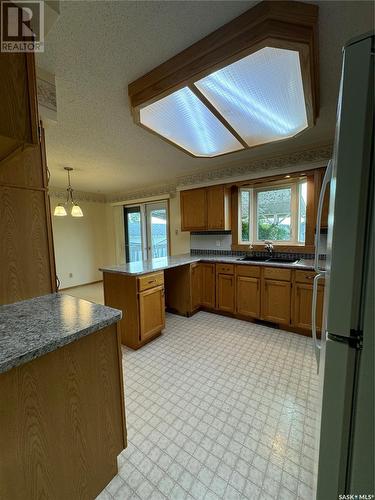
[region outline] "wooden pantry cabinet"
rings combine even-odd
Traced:
[[[230,189],[222,185],[203,188],[193,189],[180,192],[181,218],[181,231],[202,231],[229,230],[231,226],[230,213]]]
[[[53,292],[57,289],[48,183],[49,178],[46,158],[43,126],[39,124],[36,101],[36,86],[34,64],[34,54],[15,54],[0,54],[0,99],[1,103],[0,126],[0,232],[1,236],[0,253],[0,304],[7,304]]]
[[[123,315],[120,323],[121,342],[125,345],[134,349],[137,349],[160,334],[165,327],[164,273],[161,271],[140,276],[128,275],[117,273],[103,272],[104,296],[106,305],[122,310]]]

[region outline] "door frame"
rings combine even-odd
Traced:
[[[133,212],[139,212],[141,219],[141,238],[142,260],[148,259],[148,244],[149,232],[147,228],[148,225],[147,220],[147,206],[150,205],[166,204],[167,214],[167,242],[168,256],[171,256],[171,242],[170,219],[170,200],[168,197],[167,199],[153,200],[152,201],[135,203],[127,205],[123,205],[124,232],[125,242],[125,261],[129,263],[129,249],[128,245],[129,237],[127,223],[127,214]]]
[[[151,251],[152,246],[151,227],[151,223],[149,223],[149,211],[159,207],[166,209],[166,213],[167,217],[166,222],[167,251],[167,254],[170,255],[170,223],[169,219],[170,215],[169,206],[169,200],[155,200],[157,201],[147,202],[144,204],[145,222],[145,226],[146,236],[145,240],[146,258],[151,259],[152,258]]]

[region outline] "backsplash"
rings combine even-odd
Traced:
[[[190,250],[191,255],[212,255],[235,256],[243,256],[250,252],[239,251],[225,250],[215,250],[193,249]],[[313,259],[315,254],[309,253],[295,253],[277,252],[273,252],[273,257],[282,258],[286,258],[291,260],[302,259]],[[250,253],[255,256],[268,256],[269,254],[267,252],[253,251]],[[322,260],[327,256],[323,255],[319,255]]]
[[[225,251],[230,251],[232,242],[232,234],[206,234],[191,234],[190,239],[190,246],[191,250],[206,251],[218,251],[216,250]]]

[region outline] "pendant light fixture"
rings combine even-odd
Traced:
[[[73,171],[73,167],[63,167],[67,171],[68,179],[67,198],[65,204],[58,204],[55,208],[54,212],[54,216],[62,217],[67,215],[66,207],[68,208],[71,204],[71,217],[83,217],[83,212],[79,205],[74,201],[73,194],[73,189],[71,186],[70,176],[70,172]]]

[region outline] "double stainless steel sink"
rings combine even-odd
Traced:
[[[237,259],[241,261],[258,262],[281,263],[287,263],[292,264],[297,263],[298,259],[283,258],[266,256],[247,256]]]

